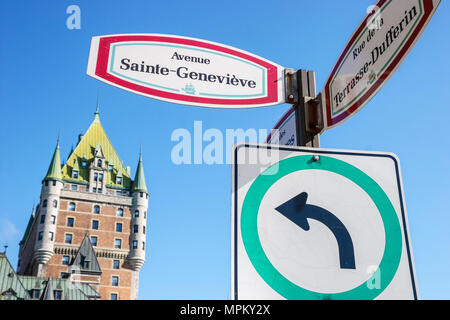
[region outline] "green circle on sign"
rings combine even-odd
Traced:
[[[386,289],[396,273],[399,265],[402,251],[402,234],[397,214],[388,197],[379,185],[366,174],[357,168],[341,160],[325,156],[320,156],[320,160],[316,162],[311,160],[311,156],[305,155],[285,159],[270,167],[257,177],[250,187],[244,200],[241,216],[241,233],[246,252],[253,266],[265,282],[274,290],[287,299],[298,300],[334,299],[338,300],[353,299],[369,300],[373,299]],[[257,228],[257,219],[260,205],[266,193],[272,185],[285,176],[294,172],[311,169],[329,171],[340,175],[348,179],[357,185],[368,194],[376,206],[381,216],[385,232],[385,246],[383,256],[377,271],[369,279],[353,289],[344,292],[334,293],[324,293],[307,290],[295,284],[286,278],[271,264],[262,247]],[[375,278],[380,283],[379,288],[369,288],[367,284]]]

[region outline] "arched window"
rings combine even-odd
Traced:
[[[139,210],[135,210],[134,215],[135,218],[139,217]]]
[[[69,211],[75,211],[76,207],[76,204],[74,202],[70,202],[72,203],[69,203]]]
[[[97,163],[98,167],[102,167],[102,161],[100,158]]]
[[[96,205],[94,207],[94,213],[99,214],[100,212],[100,206]]]
[[[53,208],[57,208],[58,203],[57,200],[53,200],[52,204],[53,206]]]
[[[43,207],[47,207],[47,200],[43,200]]]
[[[118,208],[120,209],[117,209],[117,216],[122,217],[123,217],[123,214],[124,212],[122,208]]]

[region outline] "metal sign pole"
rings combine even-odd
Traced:
[[[320,134],[323,130],[323,116],[320,101],[320,97],[316,98],[316,91],[315,74],[313,71],[301,70],[296,71],[298,100],[294,105],[295,113],[297,146],[302,146],[318,148],[320,147]]]

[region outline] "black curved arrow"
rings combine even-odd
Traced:
[[[314,219],[326,225],[332,232],[337,240],[340,260],[340,269],[355,269],[355,260],[353,243],[350,235],[344,224],[334,215],[326,209],[313,205],[305,204],[308,196],[307,192],[302,192],[302,193],[294,197],[283,204],[276,208],[276,210],[304,230],[308,231],[310,227],[307,219]]]

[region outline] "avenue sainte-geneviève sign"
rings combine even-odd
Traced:
[[[355,31],[339,58],[328,79],[322,92],[325,118],[325,129],[336,126],[349,118],[357,112],[378,92],[394,73],[418,40],[439,5],[440,0],[381,0],[376,3],[373,11],[369,13]]]
[[[284,68],[272,62],[242,50],[209,41],[171,35],[151,34],[123,34],[92,37],[87,74],[109,84],[132,92],[157,99],[175,103],[207,107],[232,108],[244,108],[277,105],[285,102],[284,91]]]

